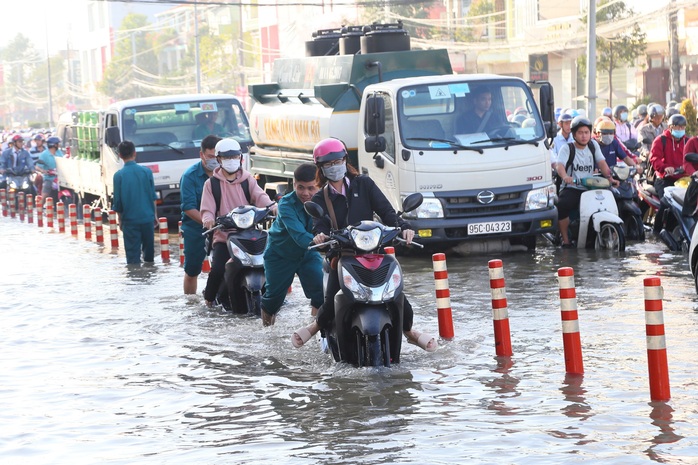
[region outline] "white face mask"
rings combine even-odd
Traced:
[[[240,167],[241,161],[240,157],[236,159],[228,158],[221,158],[221,166],[227,173],[232,174],[238,171]]]
[[[606,145],[610,145],[613,141],[614,139],[614,135],[612,134],[605,134],[601,136],[601,140],[602,144]]]

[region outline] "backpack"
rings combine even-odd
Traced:
[[[645,175],[647,183],[653,185],[656,179],[656,172],[652,165],[650,159],[648,155],[646,163],[647,163]],[[666,143],[667,139],[665,135],[661,134],[663,135],[658,136],[661,137],[663,152],[666,148]]]
[[[221,190],[220,179],[213,176],[210,179],[212,192],[216,205],[215,216],[219,214],[222,192]],[[251,204],[251,197],[249,189],[249,183],[248,179],[246,179],[240,183],[248,204]],[[213,238],[214,232],[207,233],[206,242],[206,256],[210,254],[213,244]]]
[[[576,153],[574,142],[568,143],[569,151],[569,156],[565,166],[565,172],[568,173],[571,166],[572,166]],[[595,146],[590,139],[588,146],[593,158],[595,155]],[[562,179],[558,176],[556,180],[556,185],[558,193],[562,183]]]

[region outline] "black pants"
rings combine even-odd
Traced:
[[[334,296],[340,289],[338,274],[336,270],[330,270],[326,290],[324,303],[318,309],[316,320],[322,330],[326,330],[330,329],[334,321],[335,313]],[[412,329],[413,321],[413,310],[406,296],[404,297],[403,319],[403,331],[408,331]]]
[[[220,242],[213,245],[211,270],[209,274],[206,286],[204,290],[204,296],[205,300],[212,302],[218,297],[221,303],[227,303],[229,299],[231,308],[234,308],[245,305],[244,295],[240,286],[227,286],[224,281],[224,277],[230,285],[235,282],[237,276],[242,268],[242,264],[235,258],[227,268],[228,276],[226,276],[226,265],[230,257],[229,251],[226,243]]]
[[[664,196],[664,191],[666,187],[674,186],[676,181],[675,179],[669,179],[656,177],[654,184],[654,187],[660,200],[660,206],[658,211],[655,217],[653,229],[655,233],[660,233],[664,226],[664,219],[666,208],[661,200]]]

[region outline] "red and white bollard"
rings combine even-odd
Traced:
[[[584,374],[577,306],[576,292],[574,280],[574,270],[569,267],[563,267],[558,270],[558,277],[564,351],[565,357],[566,372],[572,374]]]
[[[435,282],[437,310],[439,329],[439,333],[442,338],[449,340],[454,337],[454,331],[451,306],[450,301],[450,292],[448,282],[448,274],[446,264],[446,257],[444,253],[437,253],[432,255]]]
[[[54,226],[54,209],[53,198],[49,197],[47,198],[46,199],[46,203],[47,223],[47,227],[49,228],[53,228]]]
[[[31,194],[27,194],[26,199],[27,218],[27,222],[28,224],[32,224],[33,223],[34,211],[34,202],[33,195]]]
[[[21,191],[18,194],[18,206],[19,220],[24,223],[25,217],[25,193]]]
[[[69,217],[70,233],[73,238],[78,238],[77,212],[77,208],[75,204],[71,203],[69,206]]]
[[[96,244],[104,244],[104,239],[102,219],[102,213],[100,207],[94,208],[95,222],[95,228]]]
[[[59,233],[65,233],[66,230],[65,225],[65,206],[63,202],[59,200],[56,206],[57,208],[57,218]]]
[[[670,389],[665,334],[663,312],[663,290],[659,277],[644,278],[645,317],[650,391],[651,401],[670,401]]]
[[[169,242],[169,236],[167,223],[167,219],[165,217],[161,217],[158,219],[159,225],[159,229],[161,252],[161,257],[162,261],[166,263],[170,261]]]
[[[506,295],[506,291],[502,260],[496,259],[488,261],[491,294],[492,314],[494,329],[495,347],[497,356],[512,356],[513,352],[511,343],[510,328],[508,314],[508,307]]]
[[[109,223],[110,239],[112,249],[117,249],[119,246],[118,236],[117,217],[116,212],[112,210],[109,210],[108,215],[109,219]]]
[[[35,199],[35,204],[37,212],[37,223],[38,227],[43,227],[43,198],[41,195],[37,195]]]
[[[7,201],[7,190],[7,188],[0,189],[0,202],[2,210],[2,214],[3,218],[8,216]]]
[[[92,236],[91,213],[91,207],[88,205],[83,205],[83,219],[84,233],[84,237],[86,241],[91,241]]]
[[[207,255],[204,259],[203,263],[202,264],[202,273],[209,273],[211,270],[211,266],[209,256]]]
[[[182,229],[181,230],[182,225],[182,221],[178,221],[178,231],[179,253],[179,258],[180,265],[181,267],[184,263],[184,241]]]
[[[10,190],[8,195],[10,206],[10,217],[14,219],[16,216],[16,195],[14,190]]]

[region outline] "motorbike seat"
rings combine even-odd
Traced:
[[[678,188],[678,187],[671,190],[671,195],[674,200],[680,205],[683,206],[685,196],[687,189],[685,188]]]

